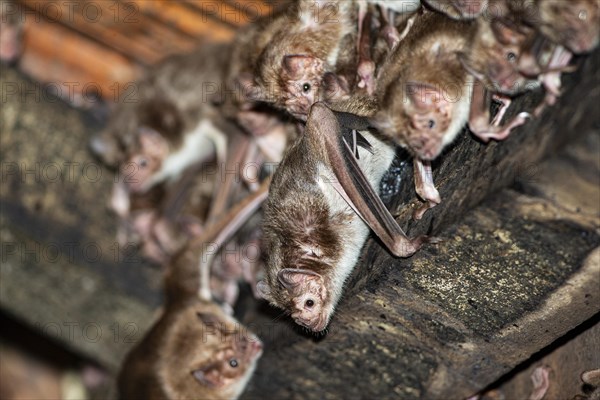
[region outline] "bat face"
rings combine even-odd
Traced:
[[[415,152],[419,158],[426,160],[431,160],[437,157],[442,151],[444,144],[444,136],[450,125],[452,116],[452,105],[444,95],[442,90],[426,84],[414,82],[407,83],[407,104],[406,111],[409,121],[409,123],[405,132],[406,136],[405,140],[409,148]]]
[[[301,120],[306,120],[311,105],[319,99],[319,90],[325,70],[323,60],[309,55],[285,55],[281,60],[279,65],[271,66],[263,64],[260,76],[256,83],[255,94],[255,99],[273,103],[276,107],[286,110],[295,117]]]
[[[334,289],[331,281],[328,277],[340,262],[342,250],[345,244],[342,238],[347,229],[348,216],[343,214],[332,215],[328,204],[321,199],[304,199],[293,205],[291,201],[283,201],[283,207],[278,207],[272,197],[265,206],[265,247],[271,250],[267,252],[267,273],[266,280],[257,283],[257,293],[273,305],[288,312],[296,323],[309,329],[314,332],[322,331],[327,326],[335,308]],[[278,185],[276,175],[273,182]]]
[[[215,304],[200,303],[188,306],[179,312],[170,323],[169,328],[165,335],[164,362],[159,371],[165,385],[165,390],[170,398],[236,398],[240,395],[249,379],[262,352],[262,342],[235,320],[227,316]]]
[[[333,311],[333,305],[329,298],[327,286],[322,276],[309,269],[301,268],[283,268],[277,275],[278,282],[269,286],[263,281],[257,283],[257,290],[260,296],[268,300],[274,305],[287,311],[296,323],[314,332],[321,332],[327,327]],[[275,287],[275,291],[270,290]]]
[[[148,128],[141,128],[138,134],[139,145],[136,152],[134,152],[120,168],[121,175],[130,192],[142,192],[148,189],[148,185],[151,177],[161,169],[162,163],[169,153],[169,147],[167,142],[160,133]]]
[[[446,136],[455,132],[448,132],[451,125],[455,107],[460,107],[460,101],[449,101],[448,95],[444,93],[443,88],[424,83],[414,82],[409,82],[405,84],[399,82],[391,87],[387,93],[388,101],[388,106],[377,114],[374,120],[374,125],[382,132],[392,138],[398,143],[406,147],[419,158],[425,160],[433,160],[441,153],[445,145],[452,140]]]
[[[589,52],[595,48],[598,44],[600,39],[600,2],[597,0],[582,0],[568,1],[538,0],[539,14],[539,27],[542,33],[554,41],[563,45],[576,54]]]
[[[467,70],[484,83],[488,89],[510,95],[516,94],[527,90],[531,82],[519,72],[519,60],[524,49],[536,32],[523,26],[515,27],[498,20],[487,21],[480,18],[479,23],[480,30],[475,38],[471,52],[468,57],[461,58]]]

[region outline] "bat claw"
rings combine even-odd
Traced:
[[[439,237],[431,236],[425,236],[425,243],[432,244],[438,244],[444,242],[444,239]]]
[[[530,113],[526,112],[522,112],[518,114],[518,118],[520,118],[526,120],[533,119],[533,117]]]

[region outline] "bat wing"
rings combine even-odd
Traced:
[[[343,132],[345,130],[364,129],[368,127],[368,120],[340,112],[337,117],[335,113],[322,103],[316,103],[312,108],[308,120],[305,134],[323,147],[330,165],[337,180],[331,183],[353,210],[357,213],[382,241],[394,255],[404,257],[411,255],[419,248],[425,238],[408,239],[393,217],[383,203],[360,168],[355,156],[355,152],[349,144]],[[368,143],[363,136],[357,137],[357,142]]]

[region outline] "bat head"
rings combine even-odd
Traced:
[[[448,141],[446,137],[452,120],[453,108],[456,102],[443,88],[420,82],[409,82],[404,85],[398,83],[393,85],[386,95],[389,106],[377,114],[374,118],[373,124],[383,133],[393,138],[400,144],[406,147],[417,156],[424,160],[432,160],[439,155]]]
[[[234,319],[228,316],[217,305],[210,303],[198,302],[179,310],[171,317],[169,326],[162,339],[164,346],[159,374],[169,398],[238,398],[254,370],[257,361],[262,353],[262,342]]]
[[[282,60],[282,71],[280,80],[283,91],[283,98],[278,101],[280,105],[297,118],[305,121],[312,104],[318,101],[319,90],[324,72],[323,61],[316,57],[305,55],[285,55]]]
[[[152,177],[161,167],[164,160],[168,155],[170,151],[168,143],[162,135],[153,129],[143,127],[139,129],[138,138],[138,145],[135,151],[132,152],[126,162],[122,164],[120,170],[121,176],[128,188],[130,192],[142,192],[148,189]]]
[[[539,28],[542,33],[555,42],[563,45],[576,54],[589,52],[595,48],[598,44],[600,39],[600,2],[596,0],[552,1],[538,1],[539,13]]]
[[[521,25],[515,25],[504,20],[496,19],[489,21],[480,18],[478,21],[480,29],[476,37],[469,55],[461,55],[460,59],[466,69],[484,84],[488,89],[502,93],[512,95],[528,90],[529,81],[519,72],[519,60],[524,49],[535,33],[532,29]]]
[[[289,312],[296,323],[309,329],[314,332],[319,332],[325,329],[330,319],[330,314],[328,310],[328,292],[323,278],[320,274],[308,269],[300,269],[286,268],[279,271],[277,275],[278,282],[275,286],[280,286],[282,290],[286,292],[285,309]],[[277,296],[271,292],[270,288],[264,281],[260,281],[257,285],[257,291],[261,297],[278,304]]]
[[[407,136],[406,139],[408,147],[422,159],[427,160],[431,160],[437,157],[441,153],[444,143],[444,137],[451,123],[453,103],[449,99],[444,90],[424,83],[414,82],[407,83],[407,105],[406,110],[409,120],[409,124],[406,129]]]
[[[426,0],[425,2],[432,8],[447,15],[451,18],[458,20],[473,19],[477,17],[483,13],[487,7],[488,0]]]

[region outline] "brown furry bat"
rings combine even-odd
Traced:
[[[118,381],[121,399],[188,399],[199,398],[222,399],[235,399],[240,395],[249,379],[262,352],[262,342],[238,322],[224,312],[222,308],[209,301],[208,278],[198,266],[211,258],[207,251],[208,245],[214,242],[218,248],[223,244],[248,216],[252,214],[261,203],[266,193],[266,185],[260,193],[251,196],[228,212],[224,217],[207,228],[203,235],[194,241],[171,262],[165,279],[166,303],[161,317],[144,338],[129,354],[122,366]]]

